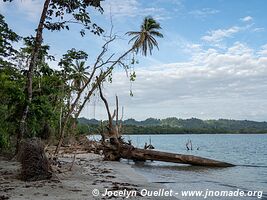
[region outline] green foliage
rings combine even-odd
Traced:
[[[9,29],[2,16],[0,16],[1,26],[0,75],[0,94],[1,98],[0,109],[0,148],[8,148],[10,145],[10,138],[16,134],[19,128],[19,122],[21,118],[25,101],[25,93],[26,75],[24,68],[26,68],[30,55],[33,49],[34,39],[33,37],[24,38],[24,42],[25,46],[18,51],[13,48],[12,43],[18,41],[19,37]],[[55,130],[58,126],[60,107],[64,105],[62,99],[66,98],[62,87],[68,87],[65,82],[61,71],[52,70],[46,62],[48,60],[53,60],[53,57],[48,54],[49,46],[43,45],[40,49],[38,57],[37,67],[34,71],[33,84],[33,96],[32,103],[29,110],[29,117],[27,120],[27,137],[38,136],[42,136],[44,128],[48,126]],[[12,63],[7,61],[8,58],[12,59]]]
[[[10,146],[10,141],[8,131],[8,130],[2,128],[4,127],[8,127],[4,125],[1,126],[0,127],[0,134],[1,132],[0,137],[0,149],[8,149]]]
[[[87,71],[90,67],[91,66],[86,66],[86,62],[88,58],[88,54],[87,53],[83,51],[77,50],[73,48],[73,49],[67,51],[67,53],[63,55],[62,59],[60,60],[59,64],[63,69],[64,76],[66,81],[71,81],[71,86],[73,90],[78,91],[86,84],[90,75],[91,74]],[[72,93],[72,90],[68,91]]]
[[[135,45],[119,57],[110,67],[106,67],[111,61],[105,62],[107,42],[104,46],[103,50],[90,73],[86,64],[89,55],[86,52],[77,50],[74,48],[68,51],[59,62],[60,70],[56,70],[51,68],[48,61],[55,61],[55,58],[48,53],[50,46],[42,44],[43,40],[42,35],[43,28],[53,31],[59,31],[63,29],[70,30],[70,24],[74,24],[76,29],[78,25],[82,25],[80,32],[83,37],[87,29],[95,34],[100,35],[104,30],[91,21],[88,11],[90,7],[98,9],[102,14],[103,10],[100,4],[101,0],[45,0],[44,9],[48,7],[48,11],[41,16],[41,21],[38,27],[36,38],[32,36],[24,38],[24,46],[18,51],[13,48],[13,43],[18,41],[20,37],[10,29],[4,20],[4,17],[0,14],[0,94],[1,98],[0,111],[0,148],[8,148],[10,144],[10,137],[19,134],[23,123],[23,137],[32,137],[37,136],[42,138],[46,138],[51,134],[60,133],[62,137],[65,130],[67,133],[79,134],[98,133],[103,131],[103,126],[96,124],[87,125],[79,124],[76,127],[76,119],[84,105],[81,101],[85,94],[92,95],[96,85],[95,81],[97,76],[101,76],[101,81],[104,82],[108,80],[112,83],[112,71],[116,65],[122,65],[125,69],[130,71],[130,81],[136,80],[136,75],[131,66],[138,62],[134,57],[128,64],[123,60],[127,54],[131,53],[135,54],[134,50],[138,50],[143,45],[144,56],[146,53],[145,46],[151,52],[154,46],[158,47],[156,42],[153,36],[163,37],[160,33],[156,32],[160,27],[152,18],[146,18],[140,33],[149,32],[139,46]],[[3,0],[10,2],[13,0]]]
[[[136,77],[136,73],[134,72],[133,71],[130,75],[130,81],[135,81]]]
[[[35,38],[32,36],[28,37],[23,38],[24,45],[25,45],[21,50],[19,54],[19,55],[22,54],[22,57],[26,58],[30,59],[29,58],[31,54],[34,49]],[[56,61],[55,60],[54,56],[50,55],[49,54],[48,52],[50,48],[48,45],[42,45],[39,50],[37,59],[39,63],[38,63],[39,65],[46,60],[52,61]]]
[[[0,50],[0,56],[4,56],[4,57],[13,55],[17,52],[16,51],[13,47],[11,43],[14,42],[18,42],[18,41],[20,38],[17,34],[10,29],[4,19],[4,16],[0,14]]]
[[[151,17],[146,17],[143,22],[140,29],[142,30],[138,31],[130,31],[125,34],[129,34],[127,35],[132,36],[134,37],[128,42],[134,42],[133,46],[137,52],[141,51],[141,53],[146,57],[148,50],[151,56],[152,52],[152,51],[155,46],[158,50],[158,43],[155,37],[158,37],[163,38],[163,36],[159,31],[161,28],[160,24],[155,20]]]
[[[63,55],[58,64],[58,65],[64,69],[65,73],[71,73],[73,70],[73,66],[75,66],[75,63],[80,62],[85,62],[87,60],[88,56],[88,54],[86,52],[77,50],[75,48],[71,48],[73,49],[68,50],[66,54]]]
[[[60,60],[59,65],[59,66],[64,67],[71,67],[69,66],[74,65],[74,61],[86,61],[88,59],[88,55],[87,53],[83,51],[77,50],[75,48],[71,48],[73,49],[68,50],[66,54],[64,54],[62,59]]]
[[[228,120],[224,119],[216,120],[202,120],[194,118],[188,119],[178,119],[174,117],[170,117],[172,118],[160,119],[149,118],[143,121],[137,121],[134,119],[128,119],[123,122],[123,133],[126,134],[209,134],[232,133],[232,134],[239,133],[267,133],[267,122],[258,122],[243,120]],[[85,124],[89,126],[95,125],[100,123],[100,121],[94,120],[90,120],[83,118],[79,119],[80,124]]]
[[[46,21],[44,25],[45,28],[52,31],[59,31],[63,29],[69,30],[70,28],[70,24],[75,24],[82,25],[83,28],[80,31],[81,36],[85,36],[85,30],[88,30],[93,33],[99,35],[104,32],[104,30],[96,24],[91,21],[91,18],[87,10],[90,6],[96,9],[101,13],[103,13],[103,9],[100,4],[101,0],[51,0],[47,14]]]
[[[33,97],[28,120],[28,137],[36,136],[40,136],[41,132],[47,123],[51,128],[56,129],[58,126],[58,122],[60,114],[60,107],[63,106],[63,102],[61,100],[65,95],[62,90],[62,88],[65,83],[60,75],[57,71],[53,71],[50,75],[42,75],[38,78],[34,78],[33,85],[35,86],[34,89]]]
[[[10,65],[9,59],[15,56],[17,51],[13,48],[12,43],[14,42],[18,42],[20,38],[17,34],[10,29],[4,19],[4,16],[0,14],[0,67],[6,65]]]
[[[79,123],[77,127],[78,129],[78,134],[81,135],[86,135],[87,134],[88,136],[89,132],[89,129],[88,125],[82,124]]]
[[[10,137],[15,134],[17,127],[17,123],[19,120],[20,114],[25,97],[23,88],[21,88],[21,84],[24,84],[25,80],[23,75],[15,68],[11,66],[0,67],[0,94],[1,98],[0,109],[0,148],[5,148],[9,147]]]

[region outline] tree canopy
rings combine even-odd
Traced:
[[[65,136],[74,135],[77,133],[77,119],[91,97],[97,93],[98,85],[102,84],[111,79],[113,70],[118,66],[123,67],[127,72],[130,68],[127,59],[132,56],[131,66],[137,63],[134,56],[142,48],[147,50],[151,53],[153,48],[151,44],[158,47],[155,36],[162,37],[162,33],[155,34],[156,30],[160,29],[160,25],[151,17],[145,19],[139,36],[143,38],[138,44],[130,45],[128,50],[121,52],[114,52],[109,49],[109,44],[115,42],[117,38],[115,35],[103,36],[103,43],[102,48],[95,60],[90,60],[88,56],[88,52],[76,49],[78,47],[73,47],[61,56],[57,69],[53,68],[50,61],[56,61],[54,56],[50,55],[49,50],[54,47],[46,45],[43,41],[43,30],[47,29],[53,31],[70,30],[71,25],[80,26],[80,33],[84,38],[86,29],[100,37],[104,30],[98,26],[91,20],[88,9],[90,7],[96,8],[97,12],[103,13],[100,0],[73,0],[69,1],[45,0],[42,12],[35,36],[26,36],[22,37],[11,30],[5,20],[3,15],[0,15],[0,93],[1,98],[0,111],[0,148],[7,148],[14,147],[14,142],[17,138],[17,145],[22,138],[33,137],[39,137],[45,139],[53,137],[58,143],[58,148],[60,147]],[[19,49],[14,49],[14,44],[20,40],[24,43]],[[135,71],[130,71],[129,80],[133,81],[136,76]],[[148,55],[145,51],[143,55]],[[145,34],[145,38],[141,35]]]
[[[154,47],[158,48],[158,43],[155,37],[163,38],[163,34],[158,31],[162,28],[161,27],[160,24],[154,19],[151,17],[146,17],[143,22],[140,29],[142,30],[138,31],[131,31],[127,32],[128,35],[134,37],[128,42],[134,42],[134,44],[133,45],[137,52],[140,51],[141,51],[142,54],[146,56],[148,51],[151,55]]]

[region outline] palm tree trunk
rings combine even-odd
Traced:
[[[27,98],[20,122],[19,130],[18,134],[17,143],[17,150],[15,151],[18,151],[19,144],[21,140],[24,136],[26,131],[26,122],[29,110],[30,105],[32,101],[32,82],[33,72],[34,68],[36,68],[39,51],[42,43],[43,38],[42,37],[45,19],[46,19],[46,15],[50,2],[50,0],[45,0],[42,12],[38,26],[36,33],[36,36],[33,50],[31,55],[28,72],[27,73],[27,91],[26,89]]]

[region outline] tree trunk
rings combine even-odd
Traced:
[[[36,32],[36,36],[33,50],[31,55],[28,72],[27,73],[27,91],[26,89],[27,98],[20,122],[19,130],[18,134],[17,143],[17,151],[20,142],[23,137],[24,137],[26,129],[26,122],[29,110],[30,105],[32,100],[32,80],[33,72],[34,68],[36,68],[39,51],[43,40],[42,35],[44,24],[46,18],[46,14],[50,3],[50,0],[45,0],[43,8],[38,27]]]
[[[58,153],[63,141],[65,133],[65,128],[67,124],[69,119],[75,108],[75,107],[78,103],[82,94],[87,86],[88,86],[91,81],[93,77],[92,75],[83,87],[82,87],[78,93],[76,98],[70,109],[67,114],[63,121],[62,128],[59,135],[60,135],[60,138],[55,151],[55,155],[58,154]],[[133,47],[127,51],[123,54],[109,67],[107,71],[102,74],[101,79],[99,76],[100,83],[111,73],[115,65],[119,63],[124,57],[134,50],[134,47]],[[89,98],[86,98],[84,104],[88,101]],[[96,83],[97,85],[99,84],[97,83]]]
[[[112,145],[108,144],[110,145],[105,145],[104,152],[106,159],[112,159],[117,160],[120,158],[129,159],[139,161],[153,160],[166,162],[179,163],[199,166],[218,167],[230,167],[235,165],[229,163],[205,158],[191,155],[178,154],[158,151],[152,150],[135,148],[131,145],[126,144],[114,145],[116,144]]]

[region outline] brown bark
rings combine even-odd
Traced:
[[[100,95],[100,96],[105,105],[107,111],[109,123],[109,128],[112,129],[113,125],[113,119],[110,112],[108,103],[106,99],[103,95],[102,90],[99,82],[98,84]]]
[[[105,145],[104,143],[105,148],[104,152],[106,159],[110,159],[115,158],[116,161],[119,158],[129,159],[139,161],[153,160],[166,162],[179,163],[199,166],[218,167],[229,167],[234,166],[233,164],[205,158],[191,155],[178,154],[158,151],[152,150],[135,148],[131,145],[120,143],[120,145],[112,144]]]
[[[78,103],[82,94],[86,88],[90,83],[97,69],[108,63],[112,62],[111,61],[109,60],[112,56],[105,62],[99,65],[99,63],[102,58],[102,57],[107,50],[107,48],[108,44],[114,40],[116,38],[111,38],[109,41],[104,44],[102,52],[100,53],[94,66],[94,68],[92,73],[90,77],[86,83],[80,90],[78,93],[76,98],[70,109],[65,117],[63,121],[61,130],[59,136],[60,134],[60,138],[57,147],[55,151],[55,154],[58,154],[60,148],[63,142],[64,137],[65,133],[65,129],[69,119]],[[99,76],[99,80],[100,84],[108,75],[110,75],[114,67],[119,63],[120,63],[123,58],[135,49],[133,46],[132,48],[127,51],[123,54],[115,61],[114,61],[108,69]],[[90,99],[88,98],[86,98],[84,103]]]
[[[20,142],[23,137],[24,137],[26,129],[26,122],[29,110],[30,105],[32,100],[32,80],[33,72],[34,68],[36,68],[39,51],[43,40],[42,36],[44,25],[44,23],[46,18],[46,14],[50,3],[50,0],[46,0],[44,3],[43,9],[37,29],[36,34],[34,46],[31,56],[30,60],[29,67],[27,74],[27,88],[26,92],[27,96],[24,109],[22,115],[20,123],[17,141],[17,151]]]
[[[119,126],[118,121],[119,109],[119,105],[117,104],[119,104],[118,100],[118,96],[116,94],[116,126],[118,129],[118,124]]]

